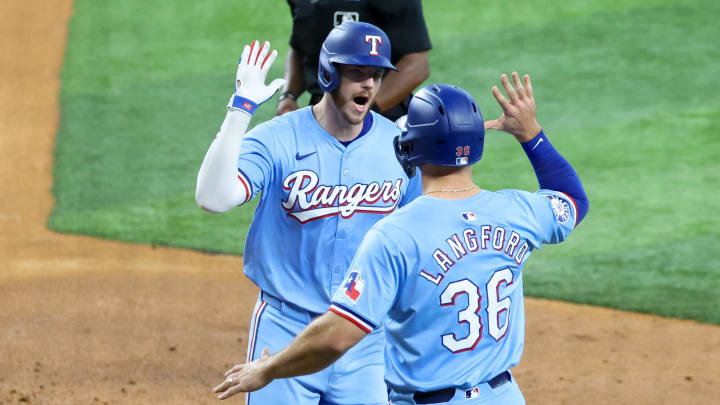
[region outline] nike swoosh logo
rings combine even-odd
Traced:
[[[543,141],[543,138],[540,138],[537,143],[533,146],[532,150],[533,150],[539,146]]]
[[[295,157],[297,161],[302,160],[316,153],[317,152],[313,152],[306,154],[302,155],[298,152]]]

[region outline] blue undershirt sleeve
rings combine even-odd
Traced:
[[[589,209],[589,201],[578,175],[568,161],[554,148],[545,135],[542,130],[537,136],[530,141],[522,144],[522,146],[532,165],[539,183],[540,189],[547,189],[562,192],[568,195],[575,201],[577,208],[577,217],[576,226],[584,218]]]

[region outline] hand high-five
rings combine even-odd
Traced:
[[[242,55],[239,61],[236,77],[235,91],[234,95],[252,102],[259,105],[271,98],[285,82],[285,79],[279,78],[272,81],[269,85],[265,85],[265,80],[269,70],[277,56],[277,50],[270,51],[270,44],[267,40],[260,46],[260,41],[254,41],[250,46],[245,45]],[[231,100],[230,108],[233,108],[233,100]],[[243,108],[240,104],[240,108],[247,110],[247,108]]]
[[[521,82],[517,72],[513,72],[512,75],[513,84],[511,84],[506,74],[501,74],[501,83],[505,91],[509,98],[509,102],[501,93],[497,86],[493,86],[492,92],[503,111],[502,115],[496,120],[485,121],[485,129],[495,129],[513,134],[520,143],[524,143],[533,139],[541,130],[541,128],[536,119],[536,108],[530,76],[526,74],[523,78],[524,86]]]

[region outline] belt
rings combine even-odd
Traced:
[[[456,389],[455,387],[441,389],[427,392],[416,391],[412,397],[416,404],[429,404],[447,402],[455,395]],[[506,383],[511,381],[511,376],[508,371],[504,371],[486,382],[492,389],[499,387]]]
[[[261,291],[260,298],[270,306],[274,308],[283,314],[292,318],[308,323],[321,314],[308,311],[298,306],[285,301],[264,291]]]

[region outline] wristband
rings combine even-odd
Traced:
[[[252,115],[256,110],[258,108],[258,104],[248,99],[235,95],[234,94],[232,102],[228,109],[232,109],[245,111]]]
[[[288,98],[294,101],[296,101],[298,97],[296,94],[290,91],[284,91],[286,92],[282,92],[278,97],[278,103],[286,98]]]

